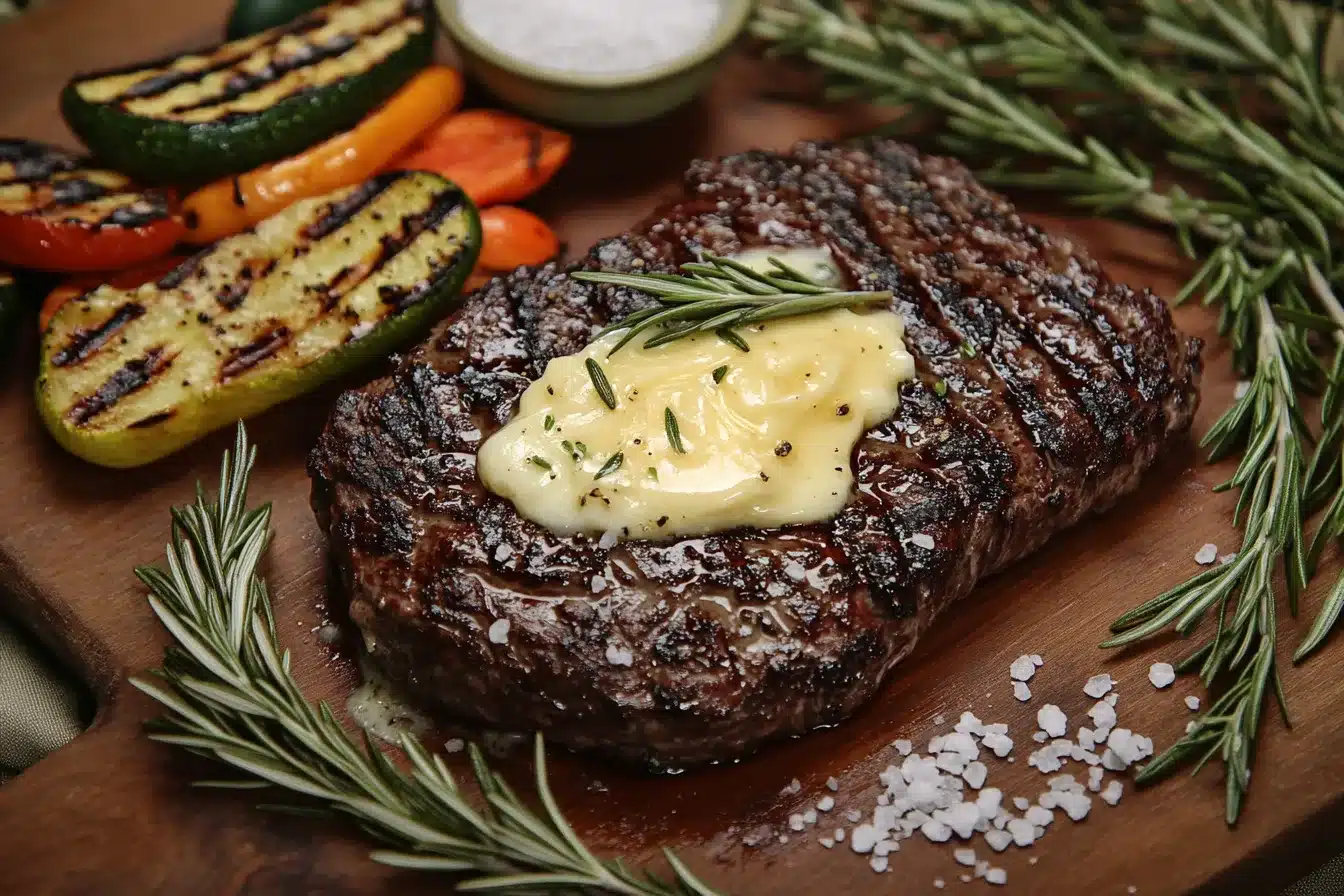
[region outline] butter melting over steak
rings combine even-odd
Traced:
[[[552,741],[654,765],[680,766],[739,756],[767,740],[840,721],[866,701],[942,610],[986,575],[1038,548],[1049,536],[1132,489],[1167,441],[1187,430],[1198,400],[1199,342],[1174,330],[1166,305],[1153,294],[1112,283],[1085,253],[1024,223],[1006,200],[980,187],[961,164],[878,139],[842,145],[801,144],[787,154],[756,152],[691,165],[682,197],[627,233],[599,243],[578,266],[522,269],[485,286],[383,379],[342,396],[310,461],[314,504],[374,663],[430,707],[495,728],[544,731]],[[578,351],[605,325],[649,303],[641,293],[573,281],[570,270],[669,271],[703,251],[726,254],[761,245],[826,245],[853,284],[893,291],[918,368],[894,417],[866,434],[853,450],[856,490],[839,516],[822,524],[602,546],[594,538],[557,536],[529,522],[479,484],[474,457],[483,441],[509,419],[522,392],[552,358]]]

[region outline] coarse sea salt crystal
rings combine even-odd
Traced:
[[[616,531],[612,530],[608,530],[603,533],[598,542],[599,547],[604,550],[609,550],[617,544],[618,540],[618,535]]]
[[[1012,662],[1010,666],[1010,676],[1014,681],[1023,682],[1029,681],[1034,675],[1036,670],[1036,666],[1029,655],[1022,655]]]
[[[819,842],[823,847],[829,849],[833,848],[834,844],[834,840],[830,838],[826,837],[821,837]]]
[[[835,807],[835,799],[828,795],[819,800],[817,805],[817,809],[824,812],[829,812]]]
[[[1025,820],[1029,822],[1034,826],[1043,828],[1048,826],[1054,821],[1054,815],[1052,811],[1041,806],[1031,806],[1027,811],[1025,815]]]
[[[1195,561],[1201,565],[1211,565],[1218,559],[1218,550],[1216,545],[1211,543],[1206,543],[1198,550],[1194,556]]]
[[[989,883],[996,885],[1002,885],[1006,884],[1007,876],[1005,869],[995,867],[987,870],[983,878]]]
[[[984,747],[992,751],[997,757],[1002,758],[1006,757],[1011,751],[1013,747],[1013,743],[1012,739],[1001,733],[987,731],[982,742]]]
[[[461,738],[452,738],[445,742],[444,748],[446,752],[451,754],[460,752],[465,749],[465,741]]]
[[[975,789],[982,787],[987,777],[988,769],[984,764],[978,761],[973,761],[967,765],[962,774],[964,779],[968,785]]]
[[[962,847],[954,850],[953,853],[954,860],[959,864],[968,867],[973,867],[976,862],[976,855],[974,849]]]
[[[1032,736],[1033,740],[1038,743],[1044,743],[1049,740],[1050,736],[1046,731],[1035,731]]]
[[[929,840],[935,842],[945,842],[951,837],[952,833],[951,828],[946,824],[935,819],[931,819],[923,824],[920,828],[920,832]]]
[[[1047,704],[1037,712],[1037,723],[1050,737],[1062,737],[1067,731],[1067,717],[1057,705]]]
[[[1031,803],[1027,798],[1018,796],[1013,798],[1012,800],[1014,807],[1021,811],[1025,812],[1030,807]]]
[[[632,666],[633,662],[633,655],[630,650],[613,644],[609,644],[606,649],[606,658],[609,664],[621,666]]]
[[[1031,699],[1031,692],[1027,684],[1021,681],[1015,681],[1013,687],[1014,697],[1021,702],[1025,702]]]
[[[1111,806],[1115,806],[1121,799],[1123,792],[1123,783],[1117,779],[1112,779],[1100,794],[1101,799]]]
[[[971,711],[964,711],[954,729],[958,733],[979,736],[985,734],[985,725]]]
[[[801,783],[798,778],[793,778],[781,791],[781,795],[793,795],[799,793],[802,787]]]
[[[1109,731],[1115,725],[1117,717],[1114,707],[1104,701],[1100,701],[1091,708],[1088,713],[1094,724],[1098,738],[1102,729]]]
[[[592,593],[599,593],[605,589],[607,584],[605,578],[599,575],[595,575],[591,577],[590,586]]]
[[[877,873],[882,873],[888,870],[889,860],[886,856],[878,856],[874,855],[870,860],[869,864],[873,871]]]
[[[1108,673],[1102,673],[1089,678],[1085,684],[1083,690],[1086,695],[1094,699],[1101,699],[1111,690],[1115,683],[1114,679]]]
[[[1197,711],[1200,706],[1200,697],[1193,695],[1189,695],[1184,698],[1184,703],[1190,711]]]
[[[852,831],[849,838],[850,846],[853,852],[862,854],[869,853],[877,843],[880,837],[875,827],[870,824],[862,824],[855,827]]]
[[[970,734],[959,732],[944,736],[942,744],[942,750],[956,753],[970,760],[978,758],[979,754],[979,749],[974,739]]]
[[[507,644],[510,627],[510,621],[507,619],[496,619],[490,626],[488,630],[488,638],[491,643],[498,644]]]
[[[1031,660],[1036,667],[1041,667],[1044,661],[1041,655],[1037,654],[1031,654],[1030,656]]]
[[[912,742],[907,739],[897,739],[892,742],[892,746],[901,756],[908,756],[912,750]]]
[[[1104,770],[1099,767],[1093,767],[1088,769],[1088,789],[1094,792],[1099,792],[1101,789],[1101,785],[1104,774]]]
[[[931,536],[925,533],[916,533],[910,537],[909,542],[920,548],[927,550],[932,550],[935,546],[935,541]]]
[[[1151,665],[1148,677],[1153,686],[1159,689],[1165,688],[1174,682],[1176,676],[1172,665],[1168,663],[1160,662]]]
[[[1002,852],[1013,843],[1013,836],[1005,830],[996,829],[985,832],[984,837],[985,841],[995,852]]]
[[[1007,831],[1016,845],[1020,847],[1030,846],[1035,840],[1034,825],[1022,818],[1016,818],[1008,821]]]

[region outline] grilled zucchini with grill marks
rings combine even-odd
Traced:
[[[426,172],[393,172],[320,198],[301,201],[245,233],[231,237],[196,255],[154,283],[129,291],[106,286],[68,302],[53,318],[44,335],[36,399],[44,422],[62,447],[87,460],[108,467],[134,467],[165,456],[210,431],[298,395],[360,363],[418,338],[447,310],[475,262],[481,241],[476,208],[452,182]]]
[[[283,26],[199,52],[119,70],[77,76],[63,91],[60,106],[68,124],[96,154],[116,167],[152,182],[198,183],[241,172],[296,153],[354,124],[431,60],[432,41],[429,0],[343,0],[322,7]]]

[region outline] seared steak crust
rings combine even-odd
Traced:
[[[385,378],[342,396],[310,461],[313,501],[374,662],[426,704],[498,729],[544,730],[553,741],[655,764],[678,766],[738,756],[764,740],[839,721],[869,697],[940,611],[985,575],[1038,548],[1050,535],[1131,490],[1169,438],[1188,429],[1197,401],[1200,343],[1177,332],[1161,299],[1111,282],[1084,253],[1025,224],[1006,200],[980,187],[961,164],[878,139],[842,145],[801,144],[785,155],[756,152],[691,165],[682,198],[627,233],[601,243],[575,268],[522,269],[485,286]],[[853,451],[856,491],[838,518],[816,525],[601,547],[593,538],[556,536],[519,517],[512,504],[485,492],[475,473],[475,454],[551,358],[581,350],[599,328],[650,301],[624,289],[583,284],[567,276],[574,269],[670,270],[704,250],[725,254],[765,245],[826,244],[855,284],[893,291],[918,368],[893,418],[865,435]]]

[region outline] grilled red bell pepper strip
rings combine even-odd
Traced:
[[[86,161],[64,150],[27,140],[0,139],[0,264],[57,272],[75,272],[119,269],[165,254],[184,233],[173,193],[167,190],[139,188],[117,172],[87,166]]]

